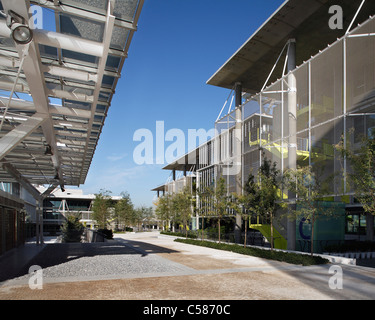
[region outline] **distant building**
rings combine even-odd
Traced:
[[[92,217],[92,205],[95,198],[95,194],[83,194],[83,190],[79,189],[66,189],[64,193],[58,188],[53,191],[50,194],[43,202],[43,227],[44,233],[54,233],[59,232],[61,226],[68,215],[74,215],[80,218],[80,222],[89,228],[93,228],[95,226],[95,222]],[[122,196],[110,196],[114,203],[115,202],[121,200]],[[42,193],[44,188],[38,188]]]
[[[133,36],[136,31],[144,0],[122,1],[120,5],[115,5],[113,1],[93,1],[89,0],[69,1],[36,1],[37,6],[32,7],[31,0],[0,0],[0,79],[0,184],[0,234],[0,254],[23,243],[27,226],[35,227],[36,245],[40,244],[43,232],[42,204],[51,191],[58,187],[63,191],[70,186],[78,187],[84,184],[124,65]],[[65,212],[69,203],[74,210],[88,211],[88,199],[77,200],[61,198],[48,204],[50,206],[43,213],[47,217],[45,227],[48,232],[57,229],[62,220],[60,211]],[[43,25],[42,21],[48,16],[54,19],[52,30],[50,23]],[[35,188],[39,185],[49,186],[42,194]]]

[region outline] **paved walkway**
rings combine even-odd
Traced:
[[[283,299],[293,300],[306,299],[375,299],[375,269],[352,266],[341,266],[343,271],[343,290],[330,290],[329,281],[333,275],[329,271],[330,265],[303,267],[207,248],[178,243],[169,238],[159,238],[157,232],[135,234],[115,235],[115,241],[99,244],[49,244],[25,265],[19,277],[12,276],[0,285],[0,299],[72,299],[175,300],[250,300]],[[43,267],[43,290],[31,290],[28,285],[29,276],[26,271],[32,263]]]
[[[22,267],[27,265],[30,260],[41,252],[45,248],[46,244],[50,244],[54,243],[57,239],[57,237],[44,237],[44,244],[36,245],[35,239],[31,239],[24,245],[18,248],[13,249],[3,254],[0,258],[0,283],[4,281],[12,278],[16,276],[20,273]]]

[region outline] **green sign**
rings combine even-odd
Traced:
[[[322,253],[325,246],[339,243],[345,239],[345,204],[341,202],[317,202],[319,210],[315,218],[314,233],[314,252],[318,253]],[[306,216],[299,216],[296,221],[296,250],[299,251],[310,252],[311,246],[311,232],[312,226],[310,217]]]

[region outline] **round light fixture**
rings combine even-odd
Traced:
[[[33,35],[32,30],[27,26],[19,23],[15,23],[11,25],[12,37],[13,39],[16,43],[21,44],[25,44],[29,43],[33,39]]]

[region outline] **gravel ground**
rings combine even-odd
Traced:
[[[36,264],[43,268],[43,288],[39,290],[31,290],[28,285],[29,276],[26,269],[17,281],[11,280],[0,286],[0,300],[18,299],[35,300],[53,299],[60,300],[101,300],[105,299],[138,300],[257,300],[281,299],[290,300],[368,299],[375,299],[375,269],[342,265],[343,289],[333,290],[329,285],[332,276],[329,265],[324,265],[307,267],[292,265],[244,255],[174,242],[169,238],[159,238],[157,233],[117,235],[115,242],[91,244],[48,244],[28,265]]]
[[[72,243],[50,244],[40,253],[29,262],[27,268],[24,268],[17,277],[7,282],[8,285],[12,283],[26,283],[30,277],[28,273],[28,266],[37,265],[43,268],[43,277],[45,282],[53,281],[76,280],[99,280],[103,279],[125,277],[134,274],[147,274],[184,272],[189,268],[173,262],[156,255],[150,255],[136,248],[115,242],[107,243]]]

